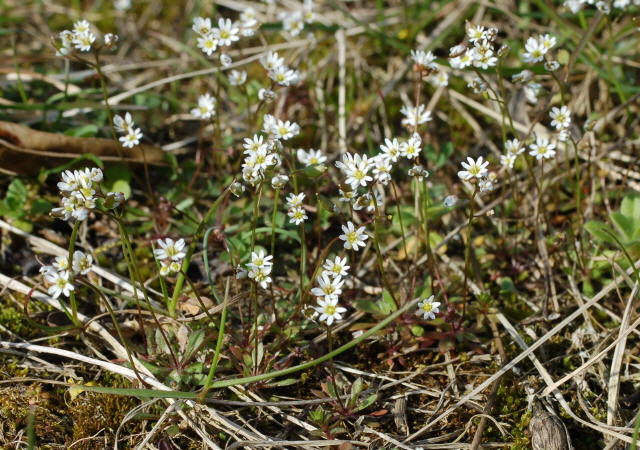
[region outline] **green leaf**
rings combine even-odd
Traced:
[[[418,325],[415,325],[411,326],[411,332],[414,336],[419,337],[423,336],[424,334],[424,330],[422,326]]]
[[[299,382],[299,379],[293,378],[288,378],[283,380],[267,384],[268,387],[280,387],[289,386],[295,384]]]
[[[632,194],[625,196],[621,203],[620,209],[620,213],[629,218],[637,224],[640,223],[640,194]]]
[[[596,241],[603,243],[607,243],[617,245],[616,240],[611,236],[616,233],[609,226],[602,222],[598,221],[589,221],[583,226],[592,236]]]
[[[377,394],[374,393],[370,395],[354,409],[357,411],[363,410],[365,409],[372,405],[377,399]]]
[[[54,206],[48,201],[43,199],[37,199],[32,202],[30,214],[33,215],[37,215],[48,214]]]
[[[204,328],[202,328],[197,330],[189,336],[187,344],[185,349],[184,360],[188,360],[200,347],[204,341],[206,333]]]
[[[27,189],[23,182],[19,178],[15,178],[8,187],[5,198],[5,203],[8,209],[12,210],[16,213],[20,212],[21,213],[16,217],[20,217],[24,215],[24,207],[27,201],[27,197],[28,193]]]
[[[385,315],[390,314],[396,311],[397,307],[390,293],[385,289],[383,292],[382,298],[379,302],[379,308],[381,313]]]
[[[637,230],[637,226],[635,226],[633,218],[629,216],[624,215],[619,212],[614,212],[610,214],[611,221],[618,229],[624,239],[620,239],[623,241],[632,240],[634,233]]]
[[[380,314],[381,312],[377,303],[373,301],[369,300],[356,300],[355,303],[356,308],[362,311],[372,314]]]

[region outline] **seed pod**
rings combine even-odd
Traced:
[[[567,430],[564,424],[558,416],[553,412],[553,408],[543,399],[535,398],[533,402],[533,413],[529,425],[529,429],[531,436],[531,448],[534,450],[573,450]]]

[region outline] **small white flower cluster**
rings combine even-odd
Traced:
[[[425,299],[421,300],[418,304],[418,309],[415,314],[418,316],[422,315],[424,320],[435,319],[437,314],[439,313],[439,307],[441,303],[434,301],[435,297],[436,296],[432,295]]]
[[[240,34],[242,30],[243,35],[247,35],[247,30],[251,30],[249,35],[253,34],[253,28],[257,23],[255,20],[255,14],[248,22],[243,22],[236,24],[229,19],[219,18],[217,27],[212,27],[212,23],[210,18],[196,17],[193,22],[192,30],[198,34],[197,43],[198,47],[209,57],[216,51],[218,47],[228,47],[240,39]],[[230,65],[230,59],[228,56],[224,55],[220,57],[224,65]],[[247,23],[251,23],[251,27],[243,27]]]
[[[543,61],[545,59],[545,55],[556,45],[556,38],[548,34],[547,34],[536,37],[529,37],[525,44],[525,51],[522,56],[523,61],[529,63],[535,63]]]
[[[317,306],[313,308],[319,316],[318,320],[325,323],[330,326],[335,322],[342,320],[342,315],[347,309],[338,305],[339,297],[342,293],[342,287],[344,283],[343,277],[348,275],[348,271],[347,258],[336,256],[332,259],[327,257],[323,265],[323,270],[317,280],[318,286],[311,289],[311,294],[317,297]]]
[[[85,20],[81,20],[76,22],[75,22],[72,30],[63,30],[59,35],[61,45],[58,49],[56,54],[59,56],[66,56],[72,53],[75,49],[84,52],[89,52],[96,39],[96,37],[91,30],[91,24]]]
[[[267,289],[268,284],[272,282],[272,278],[270,276],[273,264],[273,256],[267,254],[262,248],[260,250],[251,254],[251,262],[247,263],[246,265],[248,269],[248,277],[264,289]]]
[[[574,14],[578,13],[581,9],[587,5],[594,5],[601,11],[607,14],[611,13],[610,2],[594,0],[565,0],[563,5]],[[619,9],[626,9],[633,5],[640,6],[640,0],[614,0],[612,6]]]
[[[128,111],[123,117],[119,115],[114,115],[113,122],[115,128],[118,133],[123,134],[118,138],[123,147],[132,148],[138,145],[143,136],[140,128],[136,128],[130,113]]]
[[[77,249],[74,253],[71,265],[67,256],[57,256],[52,265],[42,265],[39,272],[43,274],[46,281],[51,284],[48,290],[48,294],[54,298],[58,298],[62,294],[68,298],[74,289],[72,282],[73,276],[79,274],[84,275],[88,274],[91,269],[93,262],[92,255],[83,253]]]
[[[243,143],[245,157],[242,167],[242,175],[245,182],[251,185],[255,185],[265,178],[265,172],[268,168],[280,165],[281,160],[278,151],[282,146],[281,141],[290,139],[299,133],[300,130],[298,125],[289,121],[282,121],[269,114],[265,114],[263,121],[263,126],[262,130],[267,136],[266,140],[264,136],[256,134],[251,138],[245,138]],[[280,178],[276,184],[284,184],[287,180]]]
[[[571,111],[565,104],[559,108],[557,107],[552,107],[549,115],[551,119],[551,124],[558,132],[558,138],[561,142],[565,142],[570,138],[569,131],[569,127],[571,124]]]
[[[199,119],[208,119],[213,117],[216,113],[216,99],[208,93],[206,93],[198,97],[198,106],[190,111],[192,115]]]
[[[97,168],[87,168],[83,170],[65,171],[61,174],[62,180],[57,185],[62,196],[61,202],[61,206],[52,209],[51,214],[56,217],[66,220],[83,221],[88,217],[89,211],[96,207],[96,192],[94,188],[103,180],[103,174],[101,170]],[[108,193],[117,200],[122,200],[114,193]]]
[[[305,210],[303,206],[303,201],[305,197],[304,193],[297,194],[290,193],[286,200],[286,205],[288,209],[288,214],[291,223],[298,225],[304,222],[308,219]]]
[[[310,23],[314,20],[313,5],[313,0],[305,0],[302,9],[286,12],[279,13],[279,18],[282,22],[283,31],[293,37],[298,36],[303,31],[305,23]]]
[[[468,23],[466,30],[466,34],[468,41],[474,46],[470,48],[463,44],[457,45],[449,49],[449,62],[452,68],[457,69],[463,69],[472,66],[476,68],[485,70],[489,68],[497,65],[498,59],[506,49],[506,47],[496,50],[494,46],[498,33],[496,28],[486,28],[480,25],[475,26]]]
[[[156,240],[159,247],[154,250],[154,256],[161,262],[160,275],[163,276],[179,273],[181,269],[183,260],[186,255],[184,249],[186,244],[183,238],[176,241],[170,238]]]
[[[514,167],[516,161],[519,155],[523,153],[525,149],[524,148],[518,139],[512,139],[505,142],[505,149],[506,153],[500,156],[500,162],[502,166],[510,170]]]
[[[490,162],[484,160],[481,155],[477,160],[467,156],[467,162],[460,162],[464,170],[458,172],[459,178],[464,181],[477,181],[480,192],[491,192],[494,188],[494,184],[497,178],[496,174],[492,172],[490,173],[487,168]]]
[[[435,61],[435,55],[431,52],[426,52],[419,50],[411,50],[411,57],[415,64],[418,66],[420,70],[427,73],[426,80],[435,86],[448,86],[449,75],[444,66],[439,65]]]
[[[263,55],[260,59],[261,64],[267,72],[268,77],[280,86],[291,86],[299,83],[302,77],[299,71],[289,68],[285,63],[283,58],[276,52],[269,51],[266,55]]]

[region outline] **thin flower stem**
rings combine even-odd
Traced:
[[[229,295],[229,288],[230,284],[229,279],[227,279],[223,304],[223,308],[221,314],[220,323],[218,329],[218,333],[214,355],[202,392],[198,396],[199,401],[202,402],[206,396],[211,386],[212,381],[215,374],[220,357],[222,345],[224,340],[224,335],[227,313],[227,307]]]
[[[406,236],[400,207],[400,203],[395,184],[392,180],[391,185],[393,193],[400,225],[401,233],[405,255],[406,259],[409,257],[408,253],[408,249],[406,241]]]
[[[459,323],[462,324],[466,316],[467,304],[469,300],[468,297],[468,282],[470,266],[472,242],[472,225],[475,212],[475,206],[474,201],[478,191],[477,185],[475,186],[469,202],[469,215],[467,227],[468,236],[467,239],[467,245],[465,255],[464,281],[463,294],[463,312]]]
[[[73,257],[75,246],[75,241],[76,241],[79,228],[81,222],[76,221],[73,226],[69,244],[68,257],[68,261],[69,283],[73,285]],[[71,290],[69,294],[72,318],[72,322],[76,325],[80,325],[78,318],[78,308],[74,290]]]
[[[229,191],[229,187],[227,187],[214,202],[199,225],[191,242],[187,250],[182,266],[181,271],[178,275],[171,300],[168,306],[168,312],[171,317],[175,316],[177,302],[180,296],[184,282],[184,277],[183,273],[187,271],[197,245],[197,238],[204,232],[206,227],[217,210],[219,205],[226,197]],[[234,178],[229,185],[231,185],[235,180]]]
[[[299,365],[280,370],[249,377],[243,377],[213,382],[210,387],[213,389],[247,384],[272,379],[277,377],[284,376],[311,368],[316,366],[337,356],[354,347],[378,332],[416,305],[420,299],[418,298],[405,304],[376,325],[358,337],[330,352],[318,358]]]
[[[336,379],[336,372],[334,363],[333,358],[330,358],[329,362],[331,377],[331,381],[333,385],[334,393],[335,397],[337,397],[339,403],[342,410],[345,411],[346,409],[344,404],[338,391],[338,385]],[[332,329],[331,325],[326,325],[327,341],[329,354],[333,353],[333,340]]]
[[[378,223],[380,214],[376,199],[373,190],[371,186],[369,186],[369,192],[373,202],[375,211],[374,220],[374,234],[372,240],[373,240],[377,258],[377,264],[384,284],[386,288],[393,300],[397,309],[399,307],[399,303],[389,282],[386,273],[384,269],[383,259],[381,251],[379,244],[379,236]]]
[[[179,368],[179,361],[162,326],[155,313],[139,273],[135,259],[135,255],[127,232],[122,221],[119,217],[116,217],[120,233],[121,241],[125,260],[128,266],[130,276],[134,290],[134,295],[140,309],[139,302],[138,292],[136,288],[136,282],[140,285],[142,293],[151,315],[155,323],[158,328],[165,343],[170,352],[175,368]]]
[[[124,347],[132,369],[138,379],[142,385],[149,386],[149,384],[145,382],[143,378],[140,374],[134,361],[130,350],[126,340],[119,325],[118,321],[112,308],[106,296],[97,287],[92,284],[88,282],[84,281],[83,284],[98,294],[98,295],[103,301],[107,309],[122,345]]]

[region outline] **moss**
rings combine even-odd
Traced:
[[[70,404],[69,412],[72,423],[72,436],[73,442],[93,436],[97,433],[111,438],[106,440],[102,436],[99,441],[88,439],[75,444],[73,448],[84,449],[96,449],[105,444],[107,449],[113,446],[112,438],[127,413],[139,403],[133,398],[90,392],[82,392]],[[127,428],[131,428],[135,423],[129,425],[122,430],[126,435]]]
[[[18,384],[7,388],[0,389],[0,443],[7,445],[26,433],[27,425],[30,416],[33,415],[36,440],[39,448],[48,448],[47,443],[54,443],[64,442],[65,430],[68,426],[67,420],[54,412],[59,410],[50,393],[43,391],[41,384]]]

